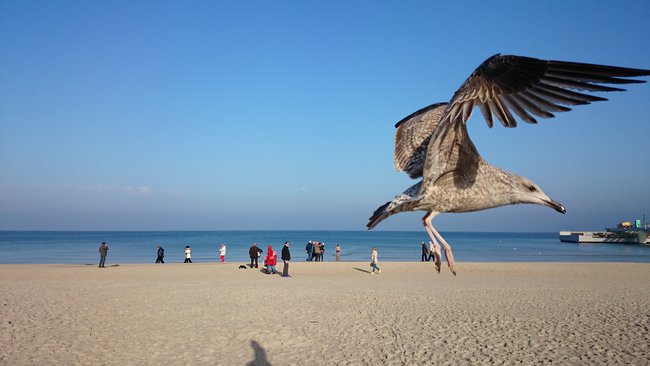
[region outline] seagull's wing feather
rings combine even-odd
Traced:
[[[426,189],[430,187],[438,180],[452,181],[457,188],[465,188],[471,186],[475,181],[481,157],[476,148],[471,140],[465,123],[445,123],[439,125],[432,136],[428,146],[428,151],[422,187]],[[423,192],[420,192],[421,195],[427,195]]]
[[[478,105],[488,125],[492,127],[495,116],[505,127],[516,127],[517,121],[513,114],[528,123],[537,123],[535,117],[548,118],[554,117],[553,112],[563,112],[571,110],[568,106],[588,104],[607,99],[587,94],[583,92],[598,92],[623,91],[623,89],[599,84],[620,84],[643,83],[644,80],[626,79],[632,77],[650,75],[650,70],[628,68],[591,64],[537,59],[528,57],[508,55],[496,55],[489,58],[481,64],[453,95],[446,118],[453,121],[460,120],[466,123],[474,106]]]
[[[422,176],[428,143],[431,135],[436,128],[441,118],[446,107],[447,103],[436,103],[421,109],[404,118],[396,124],[394,159],[394,166],[397,171],[404,171],[412,178],[418,178]]]
[[[423,175],[423,190],[449,173],[455,174],[456,185],[460,181],[457,177],[464,177],[471,180],[481,158],[467,133],[466,125],[474,106],[478,106],[488,126],[492,127],[495,117],[506,127],[516,127],[517,121],[514,115],[529,123],[538,123],[535,117],[546,118],[554,117],[553,112],[563,112],[572,110],[566,106],[589,104],[607,99],[587,94],[582,91],[595,92],[620,91],[625,90],[598,84],[613,84],[642,83],[646,81],[625,78],[650,75],[650,70],[626,68],[591,64],[542,60],[528,57],[495,55],[483,62],[461,86],[456,92],[445,110],[444,114],[430,138]]]

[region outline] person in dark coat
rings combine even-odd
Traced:
[[[256,243],[253,243],[249,250],[249,256],[251,260],[250,267],[251,268],[258,268],[258,259],[263,251],[264,250],[262,250],[256,246]]]
[[[422,262],[427,261],[429,261],[428,255],[429,255],[428,247],[427,246],[423,240],[421,243],[422,256],[421,259]]]
[[[281,253],[281,260],[282,258],[284,264],[283,269],[282,277],[290,277],[288,273],[289,269],[289,262],[291,258],[289,247],[290,243],[289,242],[285,242]]]
[[[307,245],[306,246],[307,257],[306,261],[312,261],[313,259],[313,245],[312,241],[308,241]]]
[[[100,257],[99,268],[105,268],[105,262],[107,255],[107,253],[109,249],[106,243],[107,242],[103,242],[99,248]]]
[[[157,246],[157,258],[155,263],[164,263],[164,248],[160,247],[162,246]]]

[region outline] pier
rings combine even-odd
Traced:
[[[643,225],[639,219],[634,222],[622,222],[618,224],[616,228],[607,228],[605,232],[589,231],[560,231],[560,242],[585,243],[616,243],[639,244],[650,244],[650,230],[645,222],[645,214],[643,220]]]

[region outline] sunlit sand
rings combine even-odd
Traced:
[[[291,278],[264,274],[254,269],[237,269],[241,263],[211,264],[113,265],[108,261],[106,270],[91,266],[57,265],[0,265],[0,364],[173,364],[245,365],[398,364],[527,364],[542,362],[565,364],[647,364],[650,354],[650,281],[650,264],[622,263],[459,263],[457,278],[447,271],[437,275],[431,263],[378,263],[383,273],[369,276],[369,263],[291,263]]]

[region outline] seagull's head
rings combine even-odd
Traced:
[[[566,210],[561,204],[551,199],[542,191],[540,187],[529,179],[520,176],[516,184],[517,195],[520,203],[538,204],[549,207],[565,215]]]

